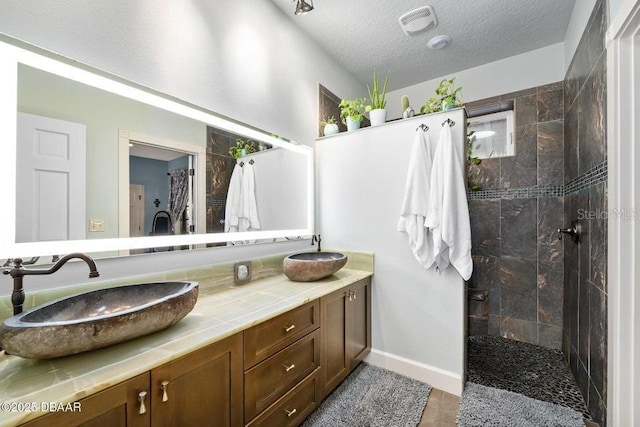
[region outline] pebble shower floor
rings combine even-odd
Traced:
[[[494,336],[470,336],[468,340],[468,381],[490,387],[502,389],[525,395],[532,398],[557,404],[573,409],[583,414],[585,419],[591,419],[580,391],[568,367],[564,361],[562,352],[531,344]]]

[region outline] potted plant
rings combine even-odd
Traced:
[[[321,121],[321,125],[324,126],[323,135],[326,136],[332,135],[338,133],[339,131],[338,125],[334,116],[330,116]]]
[[[352,100],[341,100],[339,106],[341,109],[340,117],[341,117],[343,123],[347,125],[348,132],[360,128],[361,121],[363,120],[364,106],[365,98],[356,98]]]
[[[371,104],[366,106],[365,112],[369,112],[369,117],[371,122],[371,126],[377,126],[386,123],[386,100],[385,100],[389,75],[387,73],[383,87],[381,92],[380,88],[375,69],[374,68],[373,81],[373,89],[367,87]]]
[[[454,88],[455,77],[448,79],[443,79],[435,90],[437,97],[432,97],[421,107],[420,112],[421,114],[425,113],[429,114],[441,111],[447,111],[454,108],[461,107],[463,104],[461,97],[461,93],[462,87]]]
[[[248,154],[256,152],[256,147],[254,141],[249,139],[245,140],[241,138],[237,138],[235,145],[230,147],[228,151],[229,155],[234,158],[239,158],[244,156]]]

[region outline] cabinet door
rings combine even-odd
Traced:
[[[71,426],[96,427],[108,426],[113,427],[148,427],[150,423],[149,386],[150,382],[150,376],[148,372],[85,398],[79,401],[81,411],[67,412],[53,412],[22,425],[32,427],[67,427]],[[146,392],[144,413],[141,414],[139,396],[140,392]]]
[[[342,289],[321,298],[321,369],[320,379],[321,399],[325,396],[344,380],[348,374],[350,369],[350,362],[348,356],[347,335],[345,326],[347,321],[348,289]]]
[[[151,421],[153,426],[242,426],[242,334],[235,335],[159,367],[151,371],[152,403]]]
[[[347,300],[347,345],[349,361],[349,370],[352,371],[365,357],[370,352],[371,346],[371,279],[367,278],[356,283],[349,287],[349,294]]]

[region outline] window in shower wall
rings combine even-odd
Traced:
[[[469,123],[468,130],[475,132],[472,137],[472,155],[477,158],[484,159],[513,156],[515,155],[514,131],[514,112],[511,110],[469,118]]]

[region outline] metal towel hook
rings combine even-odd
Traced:
[[[562,240],[563,234],[567,234],[567,235],[571,236],[572,241],[579,244],[580,238],[580,223],[576,220],[572,220],[570,227],[564,228],[558,228],[558,236],[559,240]]]
[[[422,131],[426,132],[430,129],[429,128],[426,124],[422,123],[424,124],[420,124],[420,125],[417,129],[416,127],[416,131],[420,129],[422,129]]]
[[[455,121],[452,120],[448,118],[448,119],[445,120],[442,124],[443,128],[445,124],[449,124],[450,127],[453,127],[455,125]]]

